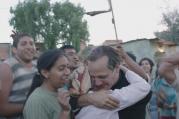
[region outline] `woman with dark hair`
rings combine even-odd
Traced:
[[[156,81],[152,79],[152,72],[154,64],[152,60],[149,58],[145,57],[143,58],[139,61],[139,65],[143,68],[148,77],[148,82],[150,83],[152,88],[151,87],[152,92],[152,96],[147,107],[147,116],[146,114],[147,117],[145,118],[150,119],[158,119],[158,113],[157,100],[157,96],[155,88],[156,88]]]
[[[41,55],[37,62],[37,66],[38,72],[34,77],[30,92],[23,111],[23,115],[25,119],[65,119],[69,118],[70,107],[68,102],[68,98],[69,94],[64,92],[62,93],[58,93],[58,89],[64,86],[64,85],[67,81],[70,71],[67,58],[61,50],[53,49],[55,50],[50,50]]]
[[[154,64],[152,60],[149,58],[145,57],[143,58],[139,61],[139,65],[142,67],[148,76],[149,80],[148,79],[149,83],[151,83],[150,80],[151,82],[152,72]]]

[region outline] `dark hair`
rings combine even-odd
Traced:
[[[134,61],[136,62],[136,57],[133,53],[129,52],[126,52],[129,57]]]
[[[76,50],[74,46],[70,45],[63,45],[60,49],[64,51],[64,50],[68,49],[72,49]]]
[[[108,46],[98,46],[97,48],[93,49],[91,53],[89,55],[87,59],[87,60],[91,61],[95,61],[104,56],[107,56],[108,58],[108,68],[112,70],[114,69],[117,64],[120,64],[120,59],[118,54],[112,47]]]
[[[10,35],[12,37],[13,41],[13,47],[17,48],[17,46],[21,38],[26,36],[31,37],[29,34],[25,33],[23,33],[12,31],[14,33]]]
[[[151,73],[154,65],[153,61],[149,58],[145,57],[141,59],[139,63],[140,67],[141,66],[143,61],[145,60],[148,61],[151,67],[150,72]]]
[[[54,65],[59,58],[63,56],[65,56],[63,51],[59,49],[52,49],[50,50],[49,50],[43,53],[39,58],[37,62],[37,67],[38,71],[36,75],[34,76],[30,90],[28,96],[38,87],[43,83],[44,77],[41,73],[41,69],[42,70],[44,69],[49,71]]]

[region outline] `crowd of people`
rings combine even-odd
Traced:
[[[149,57],[144,57],[137,63],[135,55],[129,52],[125,51],[120,43],[114,47],[108,46],[98,46],[88,49],[89,50],[88,54],[82,55],[83,51],[77,52],[75,48],[71,45],[65,45],[60,48],[50,49],[44,52],[34,62],[34,58],[36,51],[35,44],[33,39],[29,34],[15,32],[11,36],[13,39],[13,49],[12,47],[13,56],[0,63],[0,119],[92,119],[156,119],[179,119],[179,111],[177,108],[179,105],[178,101],[179,83],[179,52],[176,53],[170,56],[165,56],[155,63]],[[156,65],[156,71],[153,71]]]

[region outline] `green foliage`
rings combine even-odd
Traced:
[[[47,0],[26,0],[23,2],[19,2],[17,6],[14,8],[11,7],[10,12],[13,16],[10,21],[10,25],[12,25],[13,26],[15,30],[22,32],[26,32],[32,35],[35,40],[36,41],[40,42],[44,42],[44,44],[47,49],[54,48],[59,44],[61,43],[74,45],[78,50],[80,45],[80,40],[83,40],[88,41],[89,34],[88,32],[87,23],[84,19],[83,21],[84,10],[80,5],[76,6],[68,1],[62,2],[64,3],[58,2],[52,4]]]
[[[163,14],[163,19],[162,23],[167,27],[167,30],[160,32],[155,32],[155,35],[159,38],[172,41],[176,43],[179,43],[179,12],[176,10],[174,10],[174,11],[166,13]]]

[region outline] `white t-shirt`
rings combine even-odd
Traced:
[[[109,110],[98,108],[92,105],[88,106],[82,108],[78,114],[76,115],[75,119],[119,119],[118,112],[118,111],[130,106],[134,104],[142,99],[148,94],[150,90],[150,86],[145,80],[135,73],[129,70],[128,70],[125,75],[127,79],[130,84],[130,85],[127,86],[120,89],[116,89],[112,92],[111,96],[112,96],[117,99],[120,103],[119,102],[119,107],[113,110]]]

